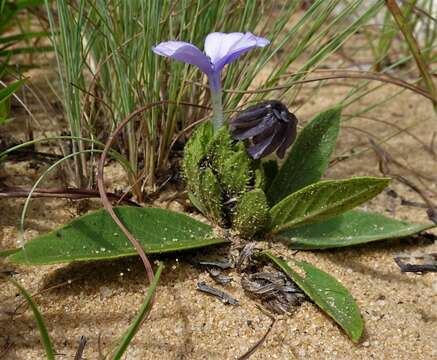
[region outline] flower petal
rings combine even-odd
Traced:
[[[252,106],[240,112],[233,118],[229,121],[231,129],[235,129],[246,128],[251,127],[255,125],[260,121],[269,113],[269,107],[265,106],[265,102]]]
[[[251,157],[256,160],[268,155],[274,151],[278,146],[280,142],[282,137],[281,132],[275,129],[270,136],[265,136],[267,132],[263,133],[257,137],[259,137],[256,142],[256,144],[254,140],[254,145],[247,148],[247,150]]]
[[[276,152],[279,158],[284,158],[286,150],[287,150],[294,141],[296,137],[297,133],[297,120],[294,114],[289,113],[289,121],[286,123],[284,131],[284,137],[283,141],[278,148],[277,152]]]
[[[273,115],[266,115],[257,125],[250,128],[244,128],[235,130],[232,134],[234,139],[238,140],[242,140],[251,138],[264,132],[269,129],[275,125],[276,120]]]
[[[152,48],[153,52],[159,55],[172,58],[189,64],[196,65],[203,72],[207,74],[211,74],[213,70],[210,62],[207,56],[202,52],[195,46],[189,43],[180,41],[166,41],[168,42],[163,42]]]
[[[258,37],[249,32],[243,33],[236,32],[234,33],[225,33],[215,32],[208,35],[205,41],[205,52],[209,57],[214,66],[214,71],[220,71],[224,66],[237,58],[242,54],[256,47],[263,47],[269,44],[271,42],[264,38]]]

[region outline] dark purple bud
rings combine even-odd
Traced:
[[[259,159],[276,151],[277,156],[283,159],[286,151],[294,141],[297,131],[297,119],[293,114],[289,112],[285,105],[278,101],[271,100],[252,106],[241,112],[230,121],[230,128],[234,139],[239,140],[251,139],[253,144],[247,149],[252,158]]]

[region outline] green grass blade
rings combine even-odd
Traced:
[[[112,359],[117,360],[121,359],[131,341],[139,329],[145,318],[147,314],[150,307],[151,301],[157,285],[159,281],[161,273],[164,267],[162,263],[159,263],[159,266],[154,276],[154,280],[149,286],[145,300],[137,316],[129,327],[126,332],[121,339],[119,344]]]
[[[32,311],[38,327],[43,345],[45,350],[46,354],[48,360],[55,360],[55,354],[53,348],[44,319],[37,306],[28,292],[19,284],[13,279],[9,277],[3,277],[14,285],[25,299]]]
[[[386,4],[400,30],[401,31],[416,62],[417,66],[430,94],[432,95],[434,108],[437,112],[437,89],[434,83],[434,81],[423,56],[419,45],[410,27],[401,10],[397,4],[395,0],[385,0]]]
[[[1,90],[0,91],[0,103],[4,101],[15,92],[24,84],[25,80],[19,80],[9,85]]]

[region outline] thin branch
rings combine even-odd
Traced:
[[[32,198],[64,198],[76,200],[82,199],[93,198],[99,198],[100,196],[99,192],[94,190],[85,189],[77,188],[55,188],[51,189],[36,189],[32,194]],[[0,199],[5,198],[27,198],[32,189],[27,188],[15,187],[7,187],[5,188],[0,188]],[[125,196],[120,196],[114,193],[107,193],[108,198],[112,200],[121,201],[133,206],[140,206],[139,204],[131,200],[125,198]]]
[[[380,82],[393,84],[419,94],[433,101],[434,101],[434,97],[425,90],[417,86],[411,84],[401,79],[395,78],[389,75],[362,71],[347,72],[336,74],[332,74],[310,79],[306,79],[294,81],[285,85],[280,85],[275,87],[241,91],[239,90],[224,90],[224,92],[231,93],[236,93],[253,94],[264,93],[279,90],[285,90],[290,88],[294,85],[327,80],[336,79],[361,79],[378,81]]]

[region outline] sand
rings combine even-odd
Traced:
[[[417,238],[383,242],[347,249],[295,253],[282,244],[272,244],[270,249],[275,255],[309,261],[334,276],[349,289],[360,306],[365,323],[365,334],[360,343],[355,346],[336,324],[311,303],[306,302],[291,316],[278,316],[272,331],[251,359],[437,359],[437,274],[402,274],[393,260],[394,255],[437,252],[437,243]],[[214,284],[207,273],[191,264],[194,253],[180,253],[161,258],[166,266],[157,291],[157,300],[149,318],[131,344],[125,359],[236,359],[260,339],[272,322],[241,289],[239,275],[231,271],[234,282],[223,289],[239,300],[240,306],[229,306],[196,290],[197,281]],[[138,259],[130,258],[116,261],[68,264],[55,266],[29,267],[0,263],[0,270],[12,270],[16,272],[15,278],[33,294],[54,285],[61,286],[34,297],[46,320],[59,359],[73,359],[81,335],[88,339],[84,354],[85,359],[98,359],[98,340],[100,335],[103,352],[109,351],[111,345],[126,329],[143,301],[147,289],[144,271]],[[0,359],[43,359],[44,354],[34,319],[30,311],[22,306],[14,317],[10,315],[22,300],[11,285],[3,282],[0,292]],[[436,117],[429,101],[409,92],[405,92],[396,99],[370,115],[403,127],[413,126],[410,131],[429,145],[436,126]],[[26,228],[26,238],[46,232],[78,216],[82,208],[72,201],[39,199],[31,202]],[[409,134],[401,133],[383,145],[394,156],[427,176],[436,178],[436,161]],[[336,155],[342,155],[353,147],[360,149],[368,146],[368,136],[356,128],[372,133],[378,139],[383,139],[397,130],[373,121],[359,119],[344,123]],[[0,200],[0,248],[18,246],[18,222],[23,204],[23,199]],[[364,207],[396,218],[417,222],[427,222],[425,209],[401,205],[400,197],[394,198],[386,191]],[[371,150],[339,163],[329,169],[327,177],[344,178],[355,175],[380,175],[376,157]],[[348,90],[342,84],[326,87],[296,112],[303,123],[320,109],[336,102]],[[7,162],[1,170],[0,175],[7,185],[31,185],[39,171],[32,166],[33,162]],[[396,88],[389,86],[344,111],[348,114],[392,93]],[[393,181],[389,188],[408,200],[422,202],[417,195],[399,182]],[[5,128],[19,138],[25,115],[18,110],[16,123]],[[48,187],[61,185],[59,172],[54,172],[44,184]],[[429,197],[436,202],[436,181],[427,183]],[[45,113],[40,113],[41,127],[49,128],[50,124]],[[99,206],[97,201],[90,201],[91,208]],[[206,253],[213,254],[219,250],[210,248]],[[117,173],[117,182],[123,182],[123,177]],[[261,242],[260,247],[268,248],[268,244]]]

